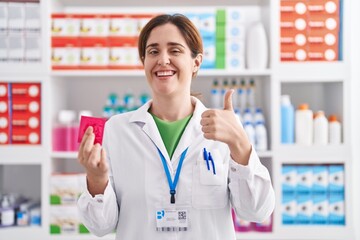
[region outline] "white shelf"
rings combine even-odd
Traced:
[[[273,238],[279,240],[281,239],[286,240],[290,240],[294,239],[295,240],[302,239],[321,240],[325,239],[327,240],[331,240],[350,239],[350,228],[347,226],[323,225],[307,225],[285,226],[283,225],[276,234],[276,238]]]
[[[22,145],[18,146],[14,145],[3,145],[5,146],[0,146],[0,160],[1,158],[0,164],[7,164],[11,165],[12,164],[16,165],[29,164],[41,164],[46,161],[47,161],[49,155],[47,154],[47,150],[45,147],[41,146]]]
[[[73,239],[80,240],[94,240],[98,239],[105,240],[114,240],[115,238],[115,234],[109,234],[105,236],[101,237],[97,237],[94,235],[90,234],[86,234],[68,235],[60,235],[52,234],[51,236],[50,234],[50,239],[63,240],[75,240]]]
[[[273,152],[271,151],[257,151],[258,156],[261,158],[271,158],[273,156]]]
[[[76,159],[77,157],[78,152],[52,152],[51,155],[52,158],[56,158],[71,159]]]
[[[39,80],[35,78],[41,76],[47,76],[48,72],[46,67],[44,64],[38,63],[26,63],[22,64],[8,63],[1,63],[0,65],[2,82],[4,78],[13,78],[22,80],[23,79],[30,79],[35,77],[34,83],[35,82]]]
[[[95,76],[102,77],[114,77],[118,76],[129,77],[145,77],[144,70],[113,70],[107,69],[109,70],[53,70],[51,73],[52,76],[57,77],[90,77],[88,76],[95,77]],[[198,75],[199,77],[206,76],[271,76],[271,69],[259,70],[251,70],[247,69],[239,70],[216,70],[218,69],[212,70],[207,69],[205,70],[200,70]]]
[[[343,164],[350,161],[349,149],[347,145],[331,146],[300,146],[293,144],[295,145],[280,145],[274,153],[281,162],[287,164]]]
[[[0,235],[4,237],[0,239],[20,239],[33,240],[46,239],[44,235],[44,231],[43,227],[32,226],[30,227],[24,226],[26,227],[12,227],[0,228]]]
[[[340,82],[347,78],[349,71],[346,64],[343,62],[307,62],[303,63],[281,63],[278,70],[276,71],[281,82]]]

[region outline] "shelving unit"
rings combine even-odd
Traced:
[[[130,1],[112,1],[58,0],[48,1],[42,0],[41,5],[42,30],[41,34],[42,50],[42,62],[35,64],[0,64],[0,80],[7,82],[40,82],[42,86],[42,144],[38,146],[22,146],[12,145],[0,146],[0,165],[33,165],[41,167],[42,226],[38,227],[21,228],[17,227],[0,229],[0,235],[13,239],[19,239],[25,236],[30,240],[34,239],[79,240],[103,239],[107,240],[114,239],[114,234],[100,238],[86,234],[70,235],[49,235],[49,180],[53,172],[65,170],[78,170],[76,152],[53,152],[51,145],[51,131],[57,112],[61,109],[71,109],[77,111],[84,109],[90,110],[96,115],[101,115],[101,110],[108,93],[116,89],[121,93],[130,88],[137,94],[147,89],[145,75],[142,70],[65,70],[57,71],[51,70],[50,54],[51,50],[51,14],[59,12],[72,13],[76,12],[109,13],[128,11],[137,12],[172,11],[176,5],[180,9],[195,9],[191,6],[225,7],[240,6],[251,9],[258,13],[267,31],[270,51],[269,68],[264,70],[212,70],[202,69],[193,83],[194,90],[203,93],[204,103],[208,105],[212,79],[255,78],[258,93],[256,102],[263,108],[268,127],[269,151],[258,153],[263,163],[270,169],[277,200],[273,221],[273,229],[271,233],[243,232],[237,234],[238,239],[259,239],[285,240],[294,239],[329,240],[356,239],[360,232],[354,228],[355,223],[360,220],[356,213],[359,208],[354,205],[359,199],[359,191],[354,188],[355,182],[360,180],[356,173],[360,153],[355,146],[360,144],[360,139],[355,137],[354,130],[360,118],[353,113],[357,111],[355,102],[360,100],[354,88],[359,87],[358,80],[360,76],[359,63],[359,47],[352,48],[360,38],[360,31],[354,22],[358,21],[356,8],[360,9],[359,4],[344,0],[344,9],[343,20],[343,61],[335,62],[310,62],[298,63],[280,62],[279,34],[280,0],[231,0],[224,2],[217,0],[204,1],[183,0],[181,4],[174,2],[167,2],[168,7],[164,8],[164,0],[145,1],[141,0],[138,5]],[[282,224],[281,213],[281,169],[283,164],[343,164],[345,168],[345,196],[346,226],[320,225],[286,226]],[[289,92],[301,101],[309,100],[317,108],[334,109],[341,117],[343,129],[343,143],[339,146],[315,146],[305,147],[280,144],[280,96],[285,92]],[[321,97],[314,96],[304,100],[300,97],[310,88]],[[351,29],[356,29],[354,34]],[[136,6],[142,6],[141,10]]]

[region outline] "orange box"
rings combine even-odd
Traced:
[[[329,31],[321,29],[320,30],[316,29],[311,29],[309,32],[308,39],[308,43],[311,44],[324,44],[328,46],[338,46],[338,33],[334,33],[334,31]]]
[[[142,69],[143,67],[141,62],[138,56],[137,42],[138,38],[131,38],[127,37],[127,38],[122,37],[122,38],[116,37],[118,38],[112,37],[114,38],[109,38],[109,50],[110,48],[109,57],[109,69]]]
[[[7,99],[9,96],[9,84],[7,83],[0,83],[0,99]]]
[[[308,26],[310,31],[313,29],[324,29],[330,31],[339,32],[339,17],[326,16],[320,15],[311,15],[313,16],[309,16]]]
[[[12,99],[19,98],[28,98],[29,100],[34,99],[39,99],[40,101],[41,95],[41,87],[40,83],[12,83],[11,86],[11,94]]]
[[[298,46],[305,46],[307,43],[307,32],[305,31],[299,31],[292,29],[281,29],[281,33],[280,42],[282,44],[294,44]]]
[[[308,56],[310,61],[337,61],[338,59],[338,47],[336,46],[328,46],[324,43],[322,44],[309,44],[309,49]]]
[[[40,130],[31,130],[19,128],[14,128],[12,131],[11,139],[11,143],[14,144],[40,144],[41,142],[41,137]]]
[[[307,45],[300,47],[294,44],[282,44],[280,47],[280,57],[281,61],[306,61],[308,60],[307,51]]]
[[[303,16],[307,15],[308,11],[307,10],[307,1],[303,0],[296,1],[292,0],[284,0],[286,1],[281,1],[280,12],[281,18],[284,16],[292,16],[296,17]]]
[[[80,35],[80,28],[81,16],[77,14],[52,14],[51,30],[52,36],[61,37],[76,37]]]
[[[309,0],[307,4],[308,11],[310,15],[320,15],[325,16],[323,15],[330,16],[339,16],[339,9],[340,7],[339,0]]]
[[[40,114],[41,110],[41,107],[40,100],[35,99],[23,98],[15,98],[11,103],[11,110],[13,114],[17,113],[18,112],[20,113],[33,115],[36,114]]]

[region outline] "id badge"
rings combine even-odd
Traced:
[[[161,232],[187,231],[188,231],[189,226],[188,222],[189,216],[189,212],[187,208],[182,207],[178,207],[174,206],[176,207],[170,207],[158,208],[156,211],[156,231]]]

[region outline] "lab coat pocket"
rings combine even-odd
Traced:
[[[209,169],[202,155],[199,157],[197,162],[193,169],[192,199],[192,204],[194,208],[203,209],[209,209],[224,208],[228,200],[227,176],[225,164],[223,163],[223,159],[218,150],[214,149],[211,152],[213,159],[215,168],[215,172],[214,174],[213,166],[211,162],[209,162]]]

